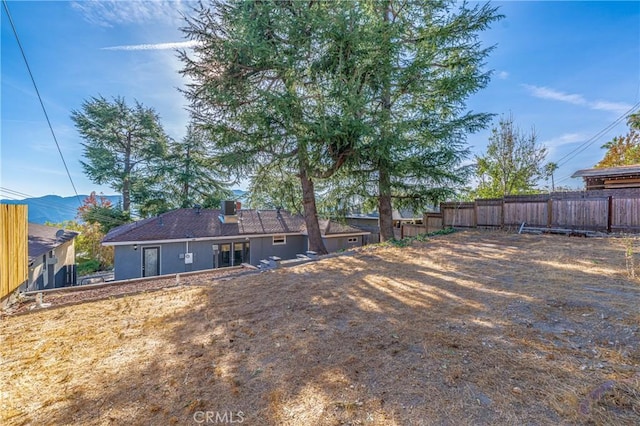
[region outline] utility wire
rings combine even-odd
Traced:
[[[640,106],[640,102],[637,102],[628,110],[620,116],[613,122],[597,133],[582,144],[558,160],[556,163],[560,166],[566,163],[585,150],[599,139],[603,135],[614,127],[631,114]]]
[[[25,53],[21,43],[15,26],[11,15],[9,11],[8,5],[6,0],[2,0],[2,2],[8,18],[15,37],[22,56],[41,106],[49,128],[52,135],[69,180],[80,205],[82,205],[82,200],[81,200],[72,178],[61,149],[51,123],[43,101],[39,91]]]
[[[25,198],[32,198],[31,203],[39,207],[48,208],[52,208],[51,204],[41,201],[33,200],[33,198],[39,198],[32,195],[13,190],[5,187],[0,187],[0,191],[1,197],[14,201],[21,201]],[[77,216],[77,209],[74,209],[68,206],[56,206],[57,210],[70,214],[73,213],[75,219]],[[113,221],[113,217],[97,214],[93,216],[97,219],[101,219],[106,222]],[[131,219],[141,219],[138,215],[130,211]],[[96,197],[100,197],[100,195],[96,195]]]

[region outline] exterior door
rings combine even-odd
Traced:
[[[147,248],[143,248],[142,251],[143,260],[142,271],[142,277],[156,276],[160,274],[160,266],[159,251],[159,247],[151,247]]]
[[[231,258],[231,246],[230,242],[225,244],[220,244],[220,250],[218,256],[218,268],[226,267],[230,267],[232,259]]]
[[[236,266],[240,265],[243,263],[250,263],[249,242],[235,242],[234,245],[234,254],[233,265]]]

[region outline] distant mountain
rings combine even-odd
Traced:
[[[76,220],[77,210],[81,203],[88,195],[80,195],[79,198],[74,196],[66,197],[62,197],[55,195],[46,195],[46,196],[34,198],[28,198],[21,200],[10,200],[0,199],[0,203],[9,204],[28,204],[28,221],[33,223],[44,224],[45,222],[58,223],[68,220]],[[117,195],[104,196],[116,207],[121,201],[121,196]],[[246,191],[238,190],[232,190],[237,199],[242,199]]]
[[[0,200],[0,203],[9,204],[27,204],[28,208],[28,221],[34,223],[43,224],[46,222],[59,223],[68,220],[75,220],[78,208],[87,195],[65,197],[61,197],[56,195],[46,195],[46,196],[34,198],[28,198],[21,200]],[[114,206],[120,204],[121,197],[117,195],[105,196]]]

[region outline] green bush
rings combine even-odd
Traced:
[[[414,241],[418,241],[422,242],[427,241],[429,237],[433,236],[450,234],[457,231],[455,229],[450,227],[433,232],[425,234],[420,234],[416,236],[412,237],[407,237],[399,240],[397,239],[390,240],[390,244],[399,247],[405,247],[411,245]]]
[[[88,260],[84,260],[79,262],[77,266],[77,275],[80,276],[90,274],[99,270],[101,265],[99,261],[95,259],[90,259]]]

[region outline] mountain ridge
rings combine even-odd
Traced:
[[[77,215],[77,210],[88,195],[71,196],[65,197],[50,194],[39,197],[26,198],[21,200],[4,199],[0,199],[0,203],[7,204],[26,204],[28,207],[28,221],[32,223],[43,224],[47,222],[54,223],[60,223],[70,220],[75,220]],[[106,195],[98,194],[98,197],[102,196],[109,200],[116,207],[121,201],[121,195]],[[241,198],[245,191],[239,190],[233,190],[234,196]]]

